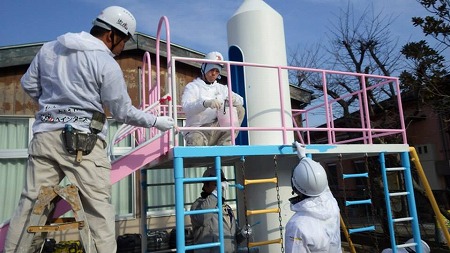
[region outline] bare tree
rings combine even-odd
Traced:
[[[328,38],[326,46],[322,46],[307,50],[304,54],[296,53],[293,62],[303,67],[309,67],[384,76],[390,76],[398,73],[402,70],[403,56],[398,45],[398,38],[391,33],[389,28],[395,20],[392,16],[386,16],[381,13],[375,13],[369,8],[365,9],[359,16],[355,14],[350,4],[346,9],[341,9],[339,13],[330,23]],[[299,85],[305,88],[315,90],[318,97],[326,92],[331,99],[336,99],[341,108],[340,113],[334,114],[335,126],[344,127],[357,127],[361,125],[360,116],[354,113],[360,101],[358,96],[355,92],[361,90],[364,84],[368,88],[383,80],[372,78],[355,78],[354,76],[334,75],[327,76],[327,84],[323,83],[320,73],[314,74],[307,72],[300,71],[295,73]],[[393,112],[398,113],[394,100],[397,96],[394,83],[375,89],[367,90],[368,104],[371,115],[376,115],[377,119],[372,119],[372,127],[399,128],[399,123]],[[381,177],[371,176],[370,189],[372,193],[383,192]],[[385,200],[379,196],[374,196],[374,203],[378,206],[383,206]],[[381,137],[377,140],[381,143],[387,142],[385,138]],[[373,167],[373,172],[379,175],[378,167]],[[399,140],[390,138],[388,143],[394,143]],[[388,232],[387,223],[383,223],[383,229]],[[349,135],[358,135],[358,133],[345,133]],[[356,94],[354,95],[341,97],[347,94]]]
[[[387,16],[382,13],[374,13],[370,7],[366,8],[360,15],[356,15],[350,3],[346,9],[341,9],[338,15],[330,23],[327,45],[323,47],[319,46],[313,49],[308,49],[302,53],[294,52],[292,62],[298,66],[318,68],[377,75],[390,76],[394,73],[398,73],[402,68],[402,55],[398,46],[398,38],[391,33],[389,28],[395,20],[392,16]],[[326,86],[322,81],[322,75],[300,71],[295,74],[299,86],[316,91],[316,97],[323,95],[324,88],[331,99],[336,99],[341,108],[340,112],[332,116],[336,119],[342,117],[344,126],[359,126],[359,120],[353,119],[352,115],[359,101],[357,94],[341,98],[343,94],[350,94],[361,89],[364,82],[367,88],[377,83],[381,79],[368,78],[364,79],[340,75],[328,76]],[[384,125],[399,123],[393,121],[389,110],[393,103],[386,103],[397,95],[392,82],[390,85],[377,89],[369,90],[367,94],[369,106],[371,113],[379,115],[377,122]]]

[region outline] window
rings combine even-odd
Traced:
[[[0,137],[2,141],[0,143],[0,192],[3,192],[0,196],[0,223],[8,219],[9,219],[18,203],[20,194],[24,183],[26,167],[27,149],[28,143],[30,139],[30,127],[29,123],[30,119],[26,118],[0,118]]]

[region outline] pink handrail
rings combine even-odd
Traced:
[[[374,144],[374,138],[385,136],[401,134],[404,144],[407,144],[406,135],[406,131],[403,116],[403,112],[401,100],[401,91],[399,85],[398,78],[367,74],[307,68],[288,66],[277,66],[262,64],[244,62],[224,61],[219,63],[226,65],[228,76],[228,85],[229,93],[231,93],[231,66],[243,66],[258,67],[270,69],[277,69],[280,92],[282,88],[282,79],[281,70],[305,71],[319,73],[321,76],[324,96],[323,100],[320,104],[311,106],[300,112],[292,112],[296,116],[301,115],[304,119],[305,125],[292,127],[286,127],[286,120],[284,112],[285,108],[284,100],[282,91],[279,95],[281,111],[280,120],[283,123],[281,127],[231,127],[212,128],[213,129],[232,130],[232,139],[234,140],[233,132],[236,130],[243,131],[281,131],[283,134],[283,141],[286,145],[286,135],[287,131],[297,131],[300,138],[301,136],[300,132],[306,132],[306,140],[299,139],[311,145],[311,132],[326,132],[327,144],[348,143],[361,142],[365,144]],[[372,90],[380,89],[386,85],[392,85],[394,82],[395,90],[397,95],[398,113],[400,124],[400,128],[396,129],[389,129],[373,128],[370,115],[368,92]],[[358,108],[353,113],[359,113],[361,127],[357,128],[337,128],[335,124],[333,111],[335,106],[339,101],[352,96],[358,96]],[[337,98],[330,99],[327,92],[328,79],[326,75],[337,75],[352,76],[358,78],[361,85],[361,89],[341,96]],[[311,122],[311,115],[319,110],[323,110],[325,117],[324,123],[326,127],[314,128],[308,127]],[[175,61],[204,63],[213,61],[202,59],[182,57],[172,57],[172,68],[175,69]],[[359,132],[362,137],[353,137],[347,140],[338,140],[336,134],[347,132]],[[180,127],[179,131],[196,130],[202,129],[206,130],[211,128],[186,127]],[[373,84],[367,87],[366,80],[370,79]],[[175,114],[179,113],[176,110]]]

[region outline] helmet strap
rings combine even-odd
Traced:
[[[123,40],[125,39],[120,36],[119,37],[120,39],[116,42],[118,43],[114,43],[115,41],[116,30],[115,28],[111,28],[111,33],[110,37],[112,45],[110,49],[112,52],[114,48],[121,43],[122,39]]]
[[[293,205],[297,204],[298,203],[307,198],[308,198],[310,197],[300,193],[299,195],[289,198],[289,202]]]

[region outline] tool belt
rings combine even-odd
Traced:
[[[98,135],[97,134],[101,132],[106,119],[105,114],[98,112],[94,112],[92,117],[90,127],[91,133],[84,133],[77,130],[73,128],[71,124],[66,124],[62,132],[64,144],[66,149],[69,154],[76,155],[76,161],[81,162],[83,155],[89,155],[94,148],[98,139]]]
[[[79,131],[74,129],[71,125],[67,124],[62,132],[64,141],[65,147],[68,153],[76,156],[78,152],[81,151],[82,155],[86,155],[90,154],[93,149],[94,148],[98,138],[97,134],[79,132]]]

